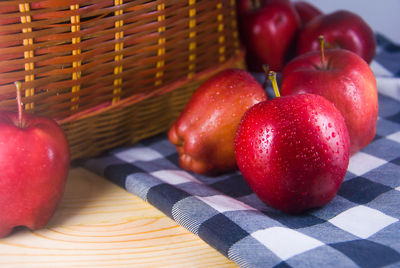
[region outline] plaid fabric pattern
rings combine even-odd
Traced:
[[[159,135],[132,146],[115,149],[99,157],[87,160],[82,164],[87,168],[105,177],[148,202],[212,246],[242,267],[400,267],[400,63],[400,48],[381,35],[377,35],[378,45],[377,56],[371,66],[377,76],[379,92],[379,114],[376,136],[372,143],[360,152],[351,157],[349,167],[343,183],[335,199],[324,208],[312,210],[303,215],[293,216],[282,213],[267,206],[258,199],[238,172],[227,174],[217,177],[209,177],[186,172],[179,167],[177,162],[178,156],[174,146],[170,144],[165,134]]]

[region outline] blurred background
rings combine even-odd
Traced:
[[[333,1],[325,0],[306,0],[317,7],[326,14],[340,9],[345,9],[358,14],[370,25],[375,32],[381,33],[396,43],[400,44],[400,0],[371,1],[359,0],[337,0]]]

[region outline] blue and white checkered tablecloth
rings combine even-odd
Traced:
[[[310,211],[303,215],[292,216],[282,213],[263,204],[250,189],[239,172],[232,173],[216,177],[208,177],[186,172],[179,167],[177,162],[178,156],[174,146],[169,142],[165,134],[148,139],[133,146],[115,149],[99,157],[87,160],[82,164],[87,168],[105,177],[148,202],[242,267],[400,267],[400,46],[394,44],[384,37],[377,34],[378,48],[376,58],[371,64],[377,78],[379,94],[379,114],[376,137],[370,145],[351,157],[347,173],[338,194],[333,201],[323,208]]]

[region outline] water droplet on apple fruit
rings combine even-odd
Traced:
[[[331,132],[333,133],[331,134],[334,139],[336,137],[336,133],[335,132]]]

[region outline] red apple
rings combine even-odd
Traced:
[[[25,226],[34,230],[43,228],[51,218],[62,197],[69,168],[69,149],[66,137],[58,124],[51,119],[41,117],[30,114],[22,114],[21,102],[19,97],[19,113],[9,112],[4,111],[0,113],[0,203],[1,210],[0,217],[0,237],[6,236],[17,226]]]
[[[300,55],[313,50],[318,50],[319,48],[318,36],[323,35],[326,40],[328,48],[341,48],[349,50],[355,53],[361,57],[367,62],[370,63],[374,57],[376,48],[376,39],[373,31],[367,23],[358,15],[349,11],[340,10],[329,14],[319,16],[306,25],[299,33],[297,45],[297,54]]]
[[[252,75],[246,71],[237,69],[228,69],[217,74],[202,84],[194,93],[177,120],[171,127],[168,134],[170,142],[175,145],[179,155],[179,164],[183,169],[197,173],[213,175],[234,170],[237,168],[234,152],[234,137],[241,118],[246,110],[256,103],[266,100],[267,96],[265,91]]]
[[[244,178],[256,195],[266,204],[287,213],[300,213],[312,208],[322,207],[331,201],[335,196],[344,178],[349,162],[349,137],[344,120],[339,110],[329,101],[321,96],[313,94],[301,94],[291,96],[275,98],[255,105],[246,112],[239,126],[235,141],[235,151],[238,166]]]
[[[377,85],[375,77],[369,65],[360,57],[350,51],[342,49],[335,49],[324,52],[316,51],[310,52],[297,57],[287,64],[282,74],[281,81],[281,95],[288,95],[306,93],[310,93],[322,95],[334,103],[344,116],[350,136],[352,154],[369,144],[375,136],[378,110],[378,102]]]
[[[294,1],[293,4],[300,18],[302,26],[306,25],[309,22],[316,17],[323,14],[322,11],[313,5],[307,2],[303,1]]]
[[[293,6],[290,1],[278,0],[260,1],[260,4],[257,6],[252,3],[257,1],[245,0],[239,0],[237,4],[239,27],[242,41],[248,53],[249,69],[253,71],[262,71],[261,64],[268,64],[273,71],[281,71],[288,59],[292,57],[293,46],[293,42],[300,23],[299,18]]]

